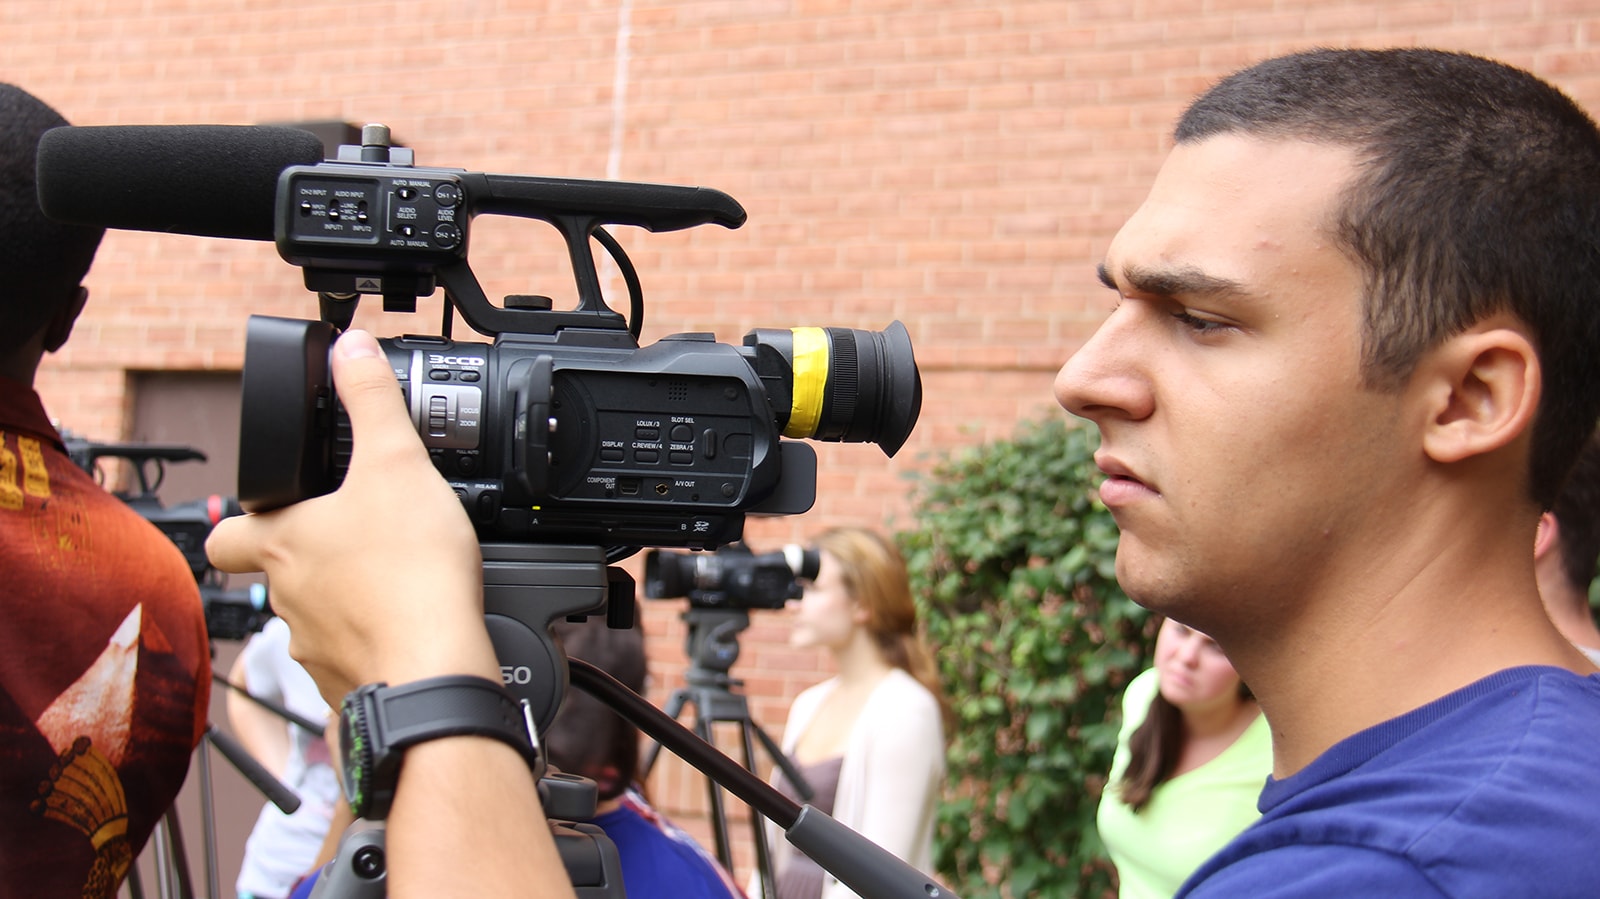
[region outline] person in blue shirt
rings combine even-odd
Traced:
[[[1600,675],[1544,614],[1529,552],[1542,510],[1551,504],[1600,411],[1600,134],[1572,100],[1528,73],[1475,56],[1420,49],[1309,51],[1262,62],[1224,79],[1188,107],[1148,197],[1109,244],[1099,274],[1118,299],[1109,317],[1059,373],[1055,387],[1061,405],[1099,428],[1100,497],[1120,525],[1116,575],[1134,601],[1212,636],[1255,695],[1272,731],[1273,771],[1258,802],[1263,816],[1197,870],[1178,893],[1195,897],[1594,895],[1599,881]]]
[[[1557,628],[1595,664],[1600,667],[1600,630],[1588,597],[1600,557],[1600,439],[1591,438],[1565,482],[1553,506],[1541,516],[1535,548],[1535,571],[1540,593],[1546,608]]]
[[[580,775],[595,782],[598,796],[597,814],[590,822],[600,827],[616,846],[621,865],[623,885],[630,899],[743,899],[743,895],[719,862],[700,844],[650,805],[638,780],[641,740],[638,728],[582,689],[569,688],[543,741],[551,765],[564,773]],[[594,617],[582,622],[556,621],[551,630],[569,658],[586,661],[605,671],[634,693],[644,695],[648,675],[643,636],[639,628],[611,629],[602,618]]]

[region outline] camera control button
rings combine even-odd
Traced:
[[[466,382],[477,382],[480,378],[480,372],[468,370],[460,373],[459,380]]]
[[[448,369],[435,368],[429,370],[429,379],[436,381],[449,381],[453,373]]]
[[[496,517],[499,510],[499,495],[497,491],[487,490],[480,494],[477,499],[477,511],[479,519],[485,521],[491,521]]]
[[[435,188],[434,198],[441,206],[452,207],[458,204],[461,198],[461,191],[454,183],[442,183]]]
[[[688,424],[679,424],[673,426],[670,433],[670,441],[677,443],[687,443],[693,440],[693,430]]]
[[[655,463],[659,461],[659,450],[653,449],[636,449],[634,452],[635,461],[639,463]]]
[[[453,248],[459,244],[461,236],[460,231],[455,225],[448,223],[441,223],[435,229],[433,233],[434,240],[440,247],[448,249]]]
[[[718,446],[718,433],[713,429],[707,429],[700,434],[698,450],[701,456],[708,460],[716,458]]]
[[[678,465],[692,465],[694,460],[693,453],[685,451],[674,451],[669,454],[669,460],[671,464]]]
[[[603,462],[618,463],[624,461],[624,452],[622,448],[618,447],[602,447],[600,451],[600,458]]]

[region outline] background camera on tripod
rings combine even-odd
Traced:
[[[728,545],[714,553],[650,551],[646,558],[645,595],[652,599],[688,598],[693,607],[741,609],[782,609],[789,600],[799,598],[802,592],[798,581],[816,578],[821,558],[815,548],[789,544],[780,550],[757,554],[743,543]]]

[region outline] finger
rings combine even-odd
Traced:
[[[353,435],[359,435],[353,447],[352,469],[365,459],[393,459],[413,456],[426,461],[426,451],[417,437],[392,367],[379,344],[369,332],[352,330],[344,333],[335,344],[331,364],[335,388],[349,418]]]
[[[224,519],[216,524],[205,542],[205,551],[213,566],[224,572],[232,574],[258,572],[263,570],[260,551],[264,538],[264,528],[270,515],[247,514]]]

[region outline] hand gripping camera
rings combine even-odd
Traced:
[[[898,321],[883,331],[822,327],[753,330],[739,347],[718,343],[710,333],[682,333],[641,348],[642,297],[636,272],[604,225],[627,224],[661,232],[712,223],[738,228],[747,214],[731,196],[705,188],[496,175],[412,166],[409,150],[388,147],[386,128],[367,126],[361,147],[343,147],[336,162],[288,167],[279,176],[274,234],[282,256],[303,268],[306,286],[322,297],[324,322],[254,316],[249,323],[243,389],[240,503],[251,512],[280,506],[336,488],[348,463],[349,433],[329,380],[328,348],[360,294],[381,294],[387,311],[415,311],[415,299],[442,285],[471,328],[495,339],[492,344],[451,340],[448,302],[442,335],[380,340],[401,383],[411,415],[437,466],[457,491],[484,541],[592,543],[630,552],[639,545],[713,548],[740,538],[746,513],[796,514],[814,502],[816,458],[812,448],[784,437],[876,443],[892,456],[907,439],[920,411],[921,387],[908,333]],[[563,236],[577,284],[578,308],[557,312],[545,297],[508,297],[501,307],[489,302],[466,261],[470,219],[483,212],[545,220]],[[629,289],[631,320],[609,309],[602,297],[590,241],[599,242],[614,258]]]

